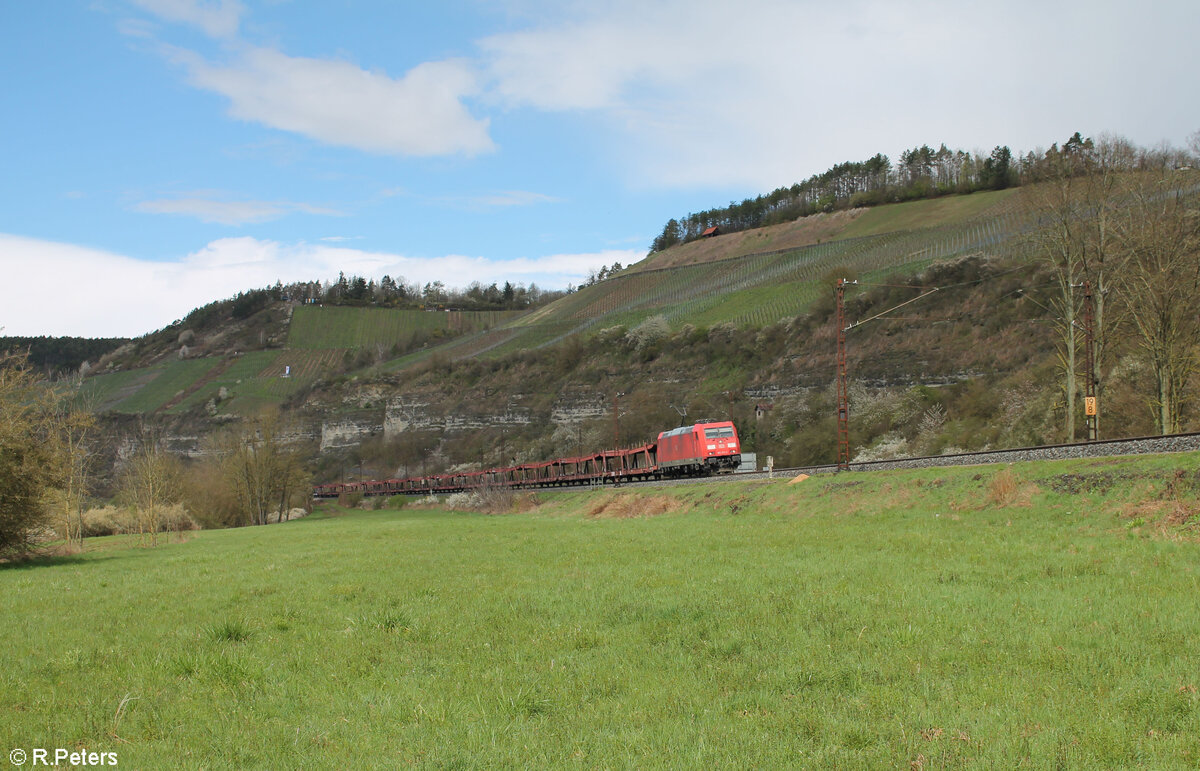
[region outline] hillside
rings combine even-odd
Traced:
[[[906,230],[923,229],[960,224],[968,220],[1002,212],[1018,190],[977,193],[866,208],[848,209],[812,215],[781,224],[723,234],[684,243],[650,255],[629,268],[635,272],[730,259],[768,252],[803,248],[827,241],[842,240]]]
[[[128,414],[183,414],[207,406],[209,414],[251,412],[264,406],[283,404],[291,395],[337,373],[386,360],[409,351],[438,345],[441,341],[480,332],[521,314],[513,311],[433,312],[400,309],[333,307],[278,302],[239,322],[224,316],[194,326],[185,322],[129,345],[100,361],[97,374],[84,381],[83,396],[100,411]]]
[[[121,416],[152,419],[176,451],[195,456],[212,428],[269,409],[282,409],[293,441],[310,443],[314,471],[319,479],[340,478],[351,465],[359,474],[384,477],[407,473],[416,462],[423,471],[541,459],[652,438],[658,430],[699,418],[730,418],[738,424],[746,449],[784,465],[828,462],[833,455],[835,354],[833,283],[839,277],[858,279],[847,296],[847,319],[864,320],[936,288],[937,292],[848,334],[853,453],[869,457],[1045,443],[1067,439],[1053,307],[1056,277],[1044,262],[1032,259],[1036,185],[1021,189],[924,200],[853,211],[682,244],[529,312],[439,312],[275,302],[239,320],[215,310],[130,344],[101,361],[101,373],[85,380],[84,397],[113,418],[113,434],[128,438]],[[1147,398],[1152,376],[1129,330],[1107,364],[1105,436],[1154,433],[1156,420]],[[1186,408],[1181,426],[1200,426],[1200,413]]]
[[[139,341],[131,348],[136,356],[102,361],[109,370],[88,380],[89,395],[101,410],[126,413],[187,412],[225,392],[236,396],[219,410],[234,413],[269,403],[282,404],[291,395],[327,377],[369,366],[396,373],[438,355],[453,360],[482,357],[491,359],[557,344],[569,337],[619,325],[633,327],[650,316],[661,315],[672,325],[762,327],[804,312],[825,290],[825,276],[836,269],[867,277],[877,277],[984,250],[998,255],[1017,222],[1004,206],[1010,195],[1006,191],[813,217],[793,223],[685,244],[657,255],[621,273],[528,314],[497,312],[431,312],[277,304],[237,324],[222,324],[198,334],[186,326]],[[234,368],[232,359],[255,354]],[[277,382],[290,366],[290,382]],[[185,352],[181,339],[192,339]]]

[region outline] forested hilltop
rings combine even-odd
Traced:
[[[128,338],[95,338],[38,336],[34,337],[0,337],[0,354],[21,353],[27,354],[29,365],[42,376],[52,379],[77,372],[89,362],[93,362],[129,342]]]
[[[1065,165],[1082,175],[1109,161],[1119,159],[1130,168],[1182,167],[1190,163],[1188,152],[1169,148],[1141,149],[1121,139],[1104,140],[1105,150],[1113,158],[1100,159],[1097,142],[1077,132],[1061,144],[1015,156],[1008,146],[996,146],[988,156],[959,149],[951,150],[944,143],[936,150],[926,145],[903,151],[895,164],[887,155],[877,154],[867,160],[840,163],[801,182],[762,195],[669,220],[649,248],[652,253],[695,240],[716,228],[722,232],[734,232],[782,223],[818,213],[977,192],[983,190],[999,190],[1049,179],[1059,175]]]

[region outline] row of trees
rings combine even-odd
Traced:
[[[609,278],[615,276],[625,268],[620,261],[615,261],[612,266],[603,265],[598,269],[590,271],[581,288],[592,286]]]
[[[834,211],[839,208],[869,206],[986,189],[1000,189],[1019,182],[1019,174],[1014,173],[1011,150],[997,146],[990,156],[950,150],[943,144],[935,151],[927,145],[902,152],[898,163],[893,164],[888,155],[878,154],[864,161],[845,162],[788,187],[781,187],[767,194],[669,220],[650,246],[654,253],[698,238],[708,229],[715,226],[728,233],[786,222],[817,213]]]
[[[469,283],[465,289],[448,287],[441,281],[428,282],[422,285],[386,275],[378,281],[355,275],[349,277],[341,272],[335,282],[303,282],[284,286],[280,285],[275,290],[281,299],[337,305],[411,308],[450,307],[460,310],[521,310],[545,304],[565,294],[561,291],[546,291],[533,284],[527,286],[507,281],[501,286],[494,282],[486,286],[477,281]]]
[[[28,365],[44,377],[55,377],[76,372],[85,361],[93,361],[128,342],[126,338],[39,337],[0,337],[0,353],[28,353]]]
[[[1184,151],[1144,150],[1121,138],[1085,139],[1076,134],[1060,147],[1054,145],[1038,167],[1038,183],[1028,191],[1029,205],[1038,225],[1031,236],[1036,253],[1052,268],[1056,287],[1054,307],[1066,415],[1065,436],[1076,437],[1076,400],[1086,384],[1081,378],[1095,377],[1094,388],[1101,406],[1106,384],[1122,360],[1120,344],[1131,344],[1149,368],[1155,388],[1149,399],[1159,433],[1179,432],[1187,389],[1200,364],[1200,317],[1194,307],[1200,292],[1200,177],[1187,162]],[[1190,142],[1193,159],[1200,158],[1200,132]],[[1091,312],[1090,352],[1085,316]],[[1084,371],[1089,354],[1094,363],[1094,373]],[[1094,417],[1098,433],[1102,415]]]
[[[1077,132],[1060,150],[1056,144],[1047,151],[1035,150],[1018,157],[1006,146],[996,146],[989,155],[949,149],[943,142],[936,150],[926,145],[903,151],[896,163],[882,153],[863,161],[841,163],[789,187],[781,187],[767,194],[669,220],[650,246],[653,253],[698,238],[713,225],[730,232],[777,224],[820,212],[889,203],[1018,186],[1055,176],[1056,156],[1085,141]],[[1165,148],[1154,151],[1142,151],[1142,160],[1151,166],[1186,164],[1186,154]]]
[[[206,526],[262,525],[308,501],[311,481],[299,452],[287,439],[285,427],[276,414],[265,414],[214,434],[208,442],[202,459],[185,464],[150,431],[139,436],[137,451],[118,465],[116,502],[128,512],[125,528],[141,533],[151,545],[157,543],[160,533],[168,529],[182,506]],[[90,529],[85,520],[96,484],[99,436],[95,417],[65,380],[52,385],[40,380],[23,354],[0,354],[0,558],[20,553],[53,532],[70,544],[80,542]]]
[[[231,298],[213,302],[192,311],[184,318],[167,327],[166,331],[175,330],[181,326],[193,329],[210,327],[229,317],[238,320],[246,319],[265,309],[273,302],[286,301],[335,305],[384,307],[420,309],[491,310],[523,310],[547,304],[574,290],[545,290],[532,283],[528,286],[506,282],[501,286],[494,282],[486,286],[477,281],[469,283],[465,289],[448,287],[441,281],[428,282],[423,286],[385,275],[378,282],[361,276],[340,274],[334,282],[313,281],[284,284],[280,281],[271,287],[243,291]],[[116,348],[122,341],[116,341],[110,348]]]
[[[121,469],[117,499],[136,513],[137,530],[153,544],[166,526],[170,510],[182,505],[200,525],[214,527],[261,525],[286,519],[292,509],[306,505],[311,491],[311,480],[297,446],[287,440],[285,426],[276,412],[267,412],[212,434],[205,442],[201,459],[185,463],[151,431],[142,432],[137,451],[125,461]]]

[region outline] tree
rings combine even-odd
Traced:
[[[1097,392],[1103,405],[1104,372],[1108,367],[1108,349],[1118,321],[1108,312],[1116,257],[1112,241],[1112,221],[1123,200],[1119,182],[1133,166],[1135,153],[1129,143],[1119,138],[1103,138],[1098,144],[1075,133],[1062,147],[1052,146],[1039,164],[1037,183],[1026,193],[1039,226],[1032,235],[1034,248],[1051,270],[1056,292],[1052,304],[1056,312],[1059,357],[1066,411],[1064,431],[1067,442],[1075,439],[1080,347],[1083,339],[1080,320],[1084,281],[1092,287],[1094,322],[1093,358],[1098,379]]]
[[[57,507],[63,526],[63,536],[68,543],[75,542],[81,543],[83,539],[83,509],[90,487],[92,464],[94,457],[90,441],[90,434],[96,423],[95,416],[88,410],[77,405],[79,386],[77,381],[72,390],[61,397],[54,411],[55,428],[53,435],[55,455],[58,461],[60,486],[57,498]]]
[[[234,491],[240,515],[236,524],[268,524],[271,512],[278,511],[280,519],[284,519],[298,496],[308,496],[308,480],[297,453],[284,443],[281,423],[277,413],[267,412],[216,438],[215,449],[220,471],[219,476],[228,489]]]
[[[1200,294],[1200,214],[1193,180],[1181,180],[1182,173],[1164,168],[1156,172],[1142,173],[1126,207],[1116,222],[1117,239],[1126,259],[1120,282],[1123,296],[1139,345],[1149,359],[1155,386],[1152,402],[1157,430],[1164,434],[1179,432],[1181,425],[1180,417],[1188,380],[1197,367],[1197,342],[1200,338],[1200,322],[1195,309],[1195,300]]]
[[[446,298],[445,285],[440,281],[426,283],[422,291],[423,300],[427,304],[435,304],[445,302]]]
[[[679,243],[682,239],[682,229],[678,220],[671,218],[666,224],[661,234],[655,238],[651,246],[651,251],[654,252],[662,251]]]
[[[158,535],[163,526],[165,509],[181,499],[181,478],[179,461],[162,447],[160,441],[151,432],[143,432],[139,449],[128,461],[122,473],[122,491],[135,511],[139,534],[152,545],[157,545]]]
[[[47,491],[61,480],[61,467],[54,456],[54,414],[53,395],[49,390],[39,387],[24,354],[0,353],[0,554],[10,554],[26,549],[46,520],[44,501]]]
[[[992,152],[989,158],[985,160],[980,173],[979,186],[986,189],[1000,190],[1008,187],[1010,180],[1010,170],[1012,158],[1010,149],[1006,146],[1002,147],[997,146]]]

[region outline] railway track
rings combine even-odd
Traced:
[[[1037,460],[1056,460],[1148,454],[1193,452],[1200,451],[1200,431],[1166,436],[1139,437],[995,450],[989,450],[929,456],[855,462],[849,463],[849,471],[853,472],[977,465],[996,463],[1008,463]],[[775,469],[770,473],[763,471],[728,473],[711,476],[684,477],[656,480],[614,482],[597,478],[590,483],[550,488],[562,492],[639,487],[671,486],[794,477],[800,474],[822,474],[839,472],[837,463]],[[520,485],[513,489],[540,489],[533,485]],[[420,494],[426,491],[414,491],[406,494]]]
[[[855,462],[850,463],[851,472],[1007,463],[1036,460],[1057,460],[1147,454],[1192,452],[1200,451],[1200,432],[1163,436],[1126,438],[998,450],[989,450],[942,455]],[[839,469],[835,463],[800,467],[779,468],[770,473],[760,471],[746,472],[710,477],[626,483],[622,486],[658,486],[776,478],[788,478],[803,474],[836,473]]]

